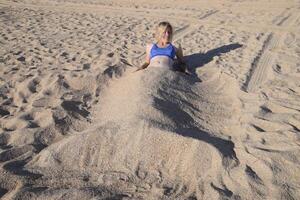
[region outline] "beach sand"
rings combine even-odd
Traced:
[[[102,0],[47,0],[43,1],[29,0],[0,0],[0,199],[166,199],[170,200],[219,199],[247,200],[258,199],[300,199],[300,1],[239,0],[209,1],[183,0],[160,1]],[[136,68],[144,62],[146,44],[154,42],[154,30],[159,21],[169,21],[174,27],[174,44],[182,46],[190,75],[166,69],[152,67],[136,72]]]

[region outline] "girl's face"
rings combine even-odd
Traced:
[[[162,34],[161,40],[164,42],[170,42],[172,37],[172,30],[169,28],[167,28]]]

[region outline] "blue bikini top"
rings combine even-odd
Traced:
[[[170,42],[167,47],[163,48],[158,47],[157,44],[154,44],[151,49],[150,54],[150,59],[151,59],[156,56],[167,56],[172,59],[174,60],[176,52],[175,53],[175,48]]]

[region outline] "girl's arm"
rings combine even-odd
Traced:
[[[146,56],[145,63],[140,67],[135,71],[138,71],[144,69],[148,67],[150,63],[150,51],[152,47],[152,44],[148,44],[146,47]]]
[[[176,48],[176,55],[180,69],[180,71],[185,72],[186,72],[187,66],[186,68],[186,64],[183,57],[183,53],[180,43],[178,48]]]
[[[151,62],[145,62],[143,65],[136,70],[137,71],[147,68],[150,63]]]

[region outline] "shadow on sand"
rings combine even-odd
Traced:
[[[198,127],[194,124],[198,124],[194,120],[192,116],[181,108],[180,106],[175,103],[165,99],[163,94],[160,98],[154,98],[154,107],[164,113],[166,117],[172,120],[176,126],[171,129],[175,133],[181,135],[185,137],[190,137],[202,141],[211,145],[215,147],[219,152],[222,156],[222,163],[224,167],[229,168],[238,165],[239,163],[234,150],[235,145],[232,141],[219,137],[211,133],[201,130],[201,127]],[[168,129],[170,130],[170,126],[154,119],[151,119],[152,124],[155,124],[164,129]],[[163,91],[160,92],[164,93]]]
[[[192,75],[197,76],[196,71],[196,69],[203,66],[208,63],[212,61],[215,56],[219,56],[224,53],[227,53],[238,48],[242,47],[242,45],[238,43],[232,43],[234,44],[224,45],[222,46],[208,51],[205,53],[197,53],[185,56],[184,58],[186,61],[188,66],[188,70]]]
[[[177,76],[177,78],[169,80],[170,81],[159,83],[160,87],[157,91],[157,95],[153,96],[153,102],[152,106],[164,115],[168,120],[163,121],[153,118],[146,116],[144,116],[145,119],[150,121],[153,125],[158,127],[161,129],[170,131],[182,136],[187,137],[193,138],[204,142],[211,145],[217,149],[220,154],[222,158],[222,163],[224,167],[229,168],[239,165],[239,161],[234,150],[235,146],[234,142],[218,133],[207,132],[206,130],[198,120],[194,120],[197,118],[197,113],[201,116],[201,110],[197,107],[192,104],[188,99],[182,97],[187,97],[192,96],[201,100],[198,94],[193,91],[192,87],[185,87],[183,91],[178,83],[182,83],[179,79],[187,81],[185,84],[193,83],[195,81],[194,76]],[[192,110],[194,112],[188,112],[188,110]]]

